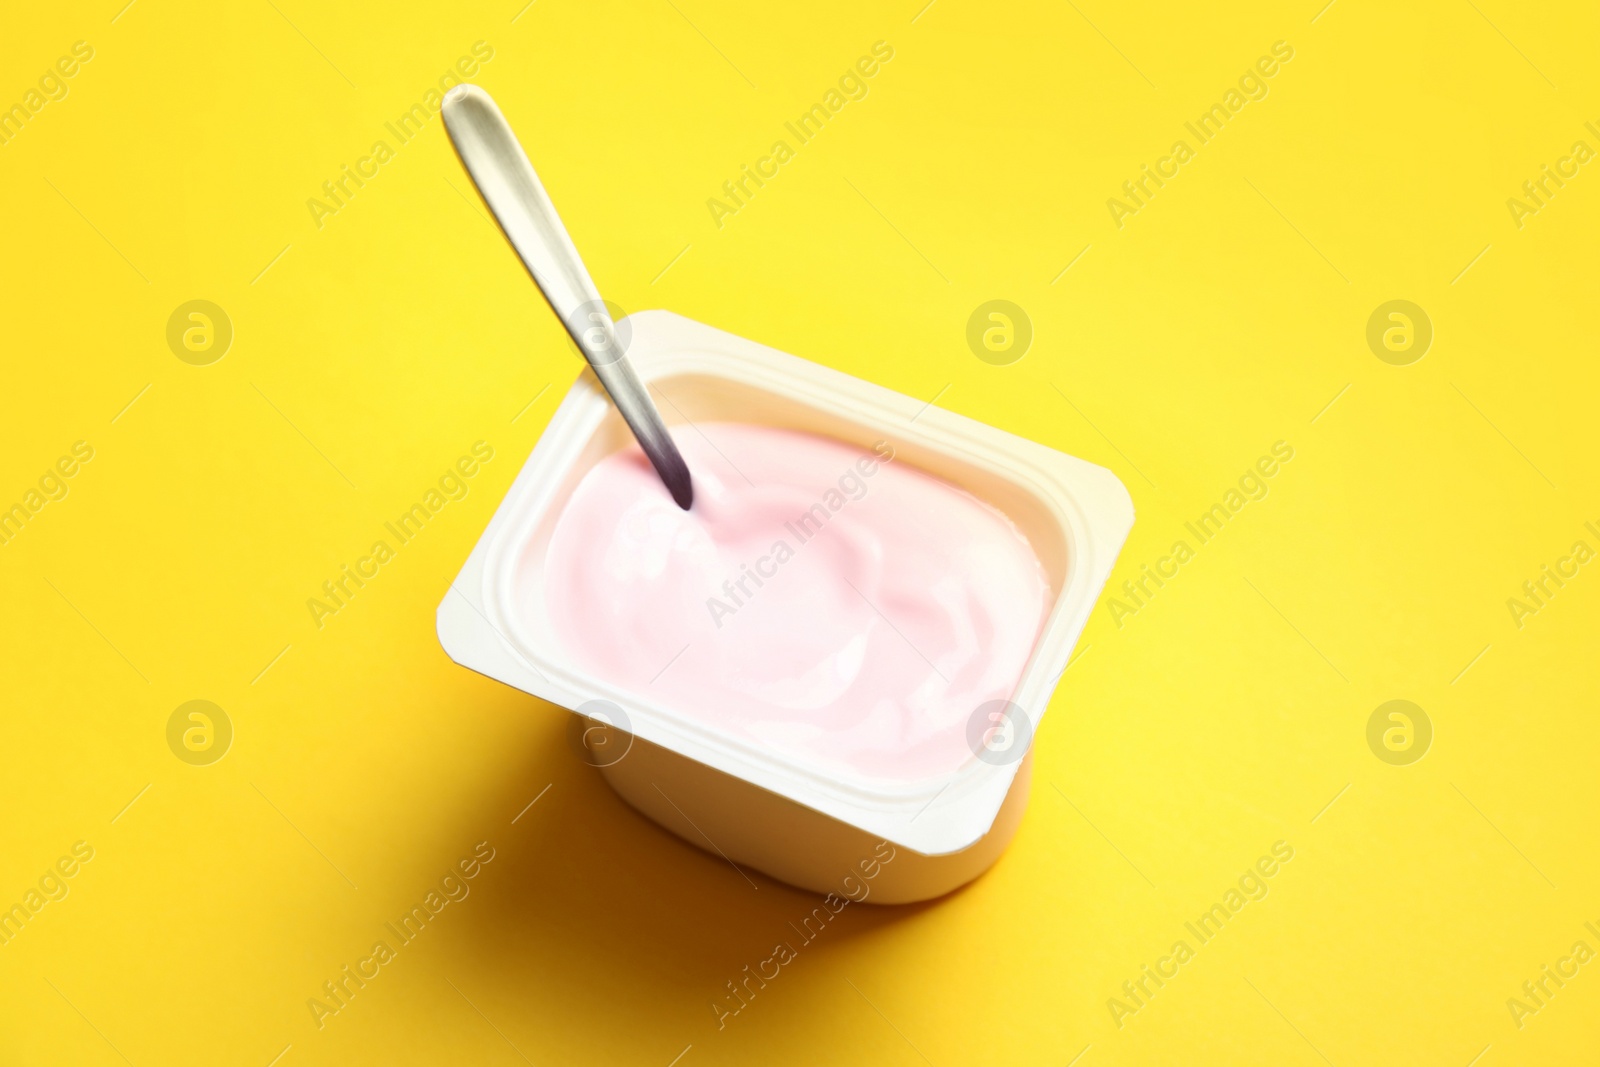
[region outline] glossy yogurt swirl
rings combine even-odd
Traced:
[[[704,423],[673,432],[696,482],[693,510],[678,509],[636,445],[610,456],[586,473],[556,522],[546,562],[547,600],[557,630],[580,666],[615,685],[655,699],[736,739],[788,753],[808,765],[880,780],[914,781],[949,773],[969,760],[968,723],[984,703],[1010,698],[1042,626],[1050,597],[1049,581],[1028,541],[1006,517],[965,491],[898,460],[888,441],[868,450],[807,433],[739,423]]]

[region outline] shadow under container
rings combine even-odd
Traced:
[[[574,383],[438,609],[437,628],[443,649],[459,664],[577,713],[603,700],[617,722],[591,723],[609,734],[596,763],[617,793],[633,807],[690,843],[799,887],[834,892],[887,842],[895,858],[877,867],[868,901],[888,904],[933,899],[971,880],[994,863],[1016,832],[1027,804],[1032,737],[1134,519],[1131,498],[1115,475],[1101,467],[859,379],[660,310],[622,319],[630,360],[643,380],[673,398],[662,410],[667,422],[735,421],[810,432],[870,451],[880,439],[894,443],[895,459],[942,478],[1002,512],[1027,536],[1049,580],[1049,609],[1007,711],[1009,749],[983,748],[952,772],[916,782],[874,779],[814,764],[774,747],[730,738],[686,713],[587,673],[566,650],[545,598],[544,565],[553,528],[571,494],[591,467],[633,441],[619,414],[587,369]]]

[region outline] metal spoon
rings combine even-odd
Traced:
[[[473,84],[454,86],[444,97],[442,115],[454,148],[529,273],[614,402],[678,506],[688,511],[694,499],[690,472],[650,397],[628,360],[609,313],[533,167],[498,107],[487,93]]]

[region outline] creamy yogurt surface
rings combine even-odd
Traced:
[[[648,697],[738,740],[786,753],[806,763],[878,779],[913,781],[950,773],[974,757],[967,729],[983,704],[1010,698],[1045,620],[1051,596],[1048,578],[1028,540],[1003,514],[960,488],[898,460],[889,441],[866,449],[809,433],[726,421],[674,428],[673,435],[694,476],[695,502],[688,513],[677,507],[636,445],[607,457],[586,473],[555,523],[545,567],[547,604],[560,638],[579,666],[613,684]]]

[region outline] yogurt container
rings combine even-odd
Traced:
[[[1027,801],[1032,737],[1134,519],[1131,499],[1119,479],[1103,468],[870,383],[661,310],[632,314],[618,325],[637,373],[656,393],[667,424],[740,422],[816,434],[868,452],[891,440],[896,460],[941,478],[1001,513],[1029,542],[1049,582],[1045,618],[1011,698],[973,709],[968,734],[972,756],[950,771],[912,780],[872,776],[730,731],[583,668],[562,641],[563,621],[551,607],[546,572],[553,532],[569,498],[591,467],[632,443],[627,427],[588,369],[576,380],[437,611],[440,643],[455,662],[574,712],[572,730],[587,758],[630,805],[687,841],[730,862],[821,893],[871,877],[870,901],[896,904],[936,897],[966,883],[994,863],[1017,830]]]

